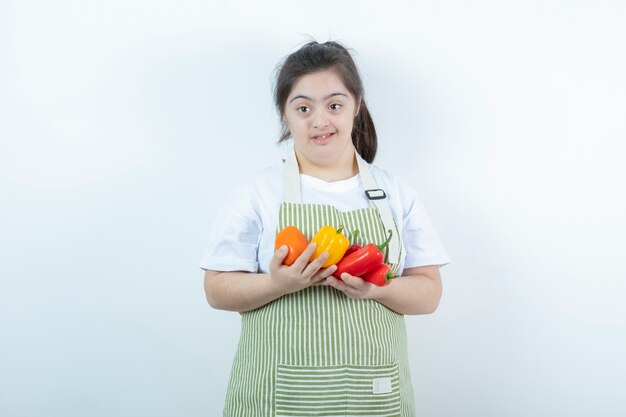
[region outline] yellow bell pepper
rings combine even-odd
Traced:
[[[330,226],[323,226],[312,239],[311,242],[315,242],[317,245],[315,252],[312,259],[315,259],[324,252],[328,252],[329,257],[322,267],[325,268],[335,264],[340,261],[346,252],[350,244],[349,240],[341,232],[344,227],[341,227],[337,230]]]

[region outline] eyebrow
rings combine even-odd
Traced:
[[[335,96],[345,96],[346,98],[348,97],[346,94],[338,92],[336,92],[328,95],[323,98],[323,101],[327,100]],[[294,97],[288,102],[290,103],[299,98],[302,98],[311,101],[313,101],[313,99],[307,96],[302,95],[298,95]]]

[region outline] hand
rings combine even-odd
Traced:
[[[309,262],[315,251],[316,243],[310,243],[305,250],[291,266],[284,265],[283,262],[288,253],[287,247],[283,245],[274,253],[269,265],[270,275],[270,282],[274,286],[283,294],[293,293],[313,285],[319,285],[337,269],[336,264],[322,270],[322,266],[329,256],[327,252],[323,253],[310,263]]]
[[[329,285],[345,293],[350,299],[373,299],[378,295],[381,288],[371,283],[365,281],[359,277],[353,276],[347,273],[343,273],[341,276],[341,280],[331,276],[326,279],[325,285]]]

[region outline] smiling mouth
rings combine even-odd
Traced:
[[[327,139],[333,135],[334,135],[334,132],[330,133],[329,133],[322,135],[313,136],[312,139],[315,140],[322,141],[326,139]]]

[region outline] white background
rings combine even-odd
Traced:
[[[626,313],[625,254],[626,3],[618,1],[281,2],[133,1],[4,1],[0,5],[0,416],[42,416],[220,416],[239,331],[238,314],[212,310],[205,301],[199,262],[220,199],[246,175],[277,160],[282,150],[274,144],[280,131],[271,96],[274,65],[310,38],[339,40],[354,49],[381,142],[377,164],[406,178],[417,188],[454,262],[443,269],[444,297],[435,315],[407,317],[415,397],[420,417],[626,416]]]

